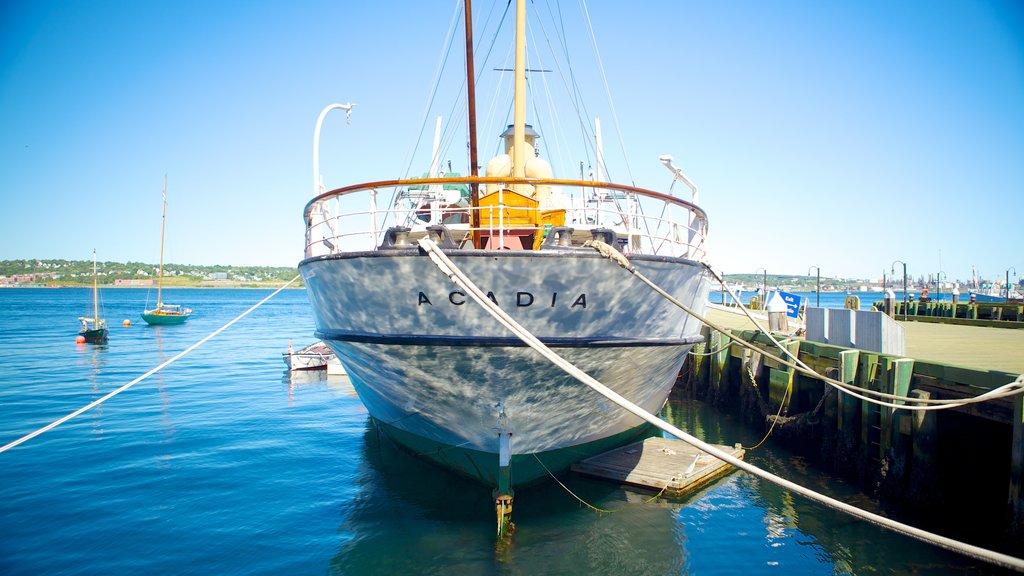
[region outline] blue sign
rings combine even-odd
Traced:
[[[779,294],[787,305],[787,317],[797,318],[803,297],[797,295],[779,291]]]

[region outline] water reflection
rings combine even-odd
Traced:
[[[491,490],[474,482],[457,477],[398,448],[368,420],[363,443],[363,465],[356,482],[357,494],[344,512],[339,532],[344,542],[330,564],[333,572],[341,574],[456,573],[489,574],[655,574],[678,573],[684,568],[683,533],[673,517],[683,503],[647,502],[652,494],[641,494],[610,484],[569,475],[561,479],[567,487],[589,503],[614,513],[598,513],[585,507],[552,480],[517,491],[514,515],[518,530],[507,547],[495,547],[495,520]]]
[[[517,491],[513,517],[518,529],[507,546],[495,546],[495,520],[490,489],[454,475],[398,448],[367,419],[360,444],[359,468],[340,508],[339,547],[330,561],[330,571],[337,574],[456,573],[481,574],[695,574],[748,572],[752,574],[807,573],[851,574],[888,573],[942,574],[949,573],[985,574],[1001,572],[839,514],[743,472],[734,473],[686,499],[649,501],[653,494],[568,474],[560,477],[568,489],[604,513],[586,507],[553,480]],[[855,487],[814,469],[802,458],[767,444],[747,455],[748,462],[868,510],[879,511],[878,504]],[[763,433],[694,401],[674,396],[662,416],[709,443],[754,445]]]

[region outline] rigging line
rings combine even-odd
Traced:
[[[615,513],[621,510],[608,510],[599,508],[592,505],[577,495],[556,477],[544,464],[536,453],[532,453],[534,457],[545,471],[567,492],[584,505],[593,510],[600,513]]]
[[[580,130],[583,134],[584,150],[588,164],[592,164],[590,153],[596,153],[595,135],[590,132],[591,127],[589,123],[590,114],[587,110],[585,101],[581,98],[581,92],[575,78],[564,33],[564,24],[561,20],[561,13],[559,9],[559,22],[562,28],[562,35],[560,44],[569,74],[568,82],[559,60],[557,51],[552,47],[552,43],[546,29],[544,28],[543,21],[537,18],[538,25],[552,55],[552,62],[570,99]]]
[[[741,339],[734,339],[734,342],[796,370],[801,373],[829,384],[841,392],[870,403],[889,408],[913,411],[925,411],[957,408],[975,403],[979,403],[1024,392],[1024,374],[1018,376],[1016,380],[972,398],[948,400],[940,399],[936,400],[911,398],[873,391],[841,382],[818,373],[797,358],[795,363],[773,354]],[[687,306],[658,286],[635,268],[626,257],[604,242],[591,240],[585,243],[635,276],[641,281],[700,322],[722,333],[726,331]],[[748,312],[748,316],[771,341],[791,358],[795,358],[794,354],[787,349],[767,331],[762,328]],[[867,394],[900,401],[914,403],[910,405],[884,402],[858,393],[853,390]],[[705,264],[703,266],[714,274],[710,267]],[[716,275],[716,279],[723,280]]]
[[[486,77],[488,63],[497,44],[498,37],[507,18],[511,6],[511,2],[507,2],[501,17],[496,26],[485,54],[476,71],[477,83],[479,87],[481,80]],[[497,108],[497,103],[503,82],[504,75],[498,75],[498,82],[496,88],[491,91],[492,95],[485,121],[484,133],[495,133],[493,125],[494,112]],[[508,62],[508,53],[504,61]],[[512,47],[508,48],[511,52]],[[491,154],[492,157],[497,154]]]
[[[802,496],[875,525],[935,546],[996,565],[1024,572],[1024,559],[993,551],[927,531],[865,510],[820,493],[755,466],[693,436],[641,408],[581,370],[549,348],[488,298],[447,256],[433,240],[426,237],[419,240],[419,245],[441,272],[457,285],[461,287],[494,318],[530,347],[552,363],[593,390],[627,411],[645,421],[726,463]]]
[[[463,0],[455,0],[455,7],[439,60],[432,87],[424,107],[421,120],[421,126],[416,140],[409,152],[408,164],[404,172],[405,177],[409,176],[415,157],[415,153],[419,146],[428,123],[429,113],[437,94],[440,85],[440,81],[447,63],[452,48],[455,31],[462,9]],[[391,205],[395,202],[396,189],[392,196]]]
[[[210,334],[168,360],[128,383],[79,409],[35,431],[7,444],[0,448],[0,454],[48,431],[81,414],[101,404],[111,398],[130,388],[191,352],[229,327],[256,309],[300,278],[297,274],[294,278],[276,290],[265,298]]]
[[[621,129],[615,105],[611,95],[610,89],[598,47],[591,20],[587,9],[585,0],[580,0],[580,4],[582,8],[590,35],[594,52],[598,62],[598,66],[614,121],[620,146],[623,151],[623,156],[627,171],[631,184],[636,185],[631,169]]]

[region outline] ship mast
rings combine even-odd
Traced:
[[[94,314],[93,318],[94,322],[94,327],[98,327],[99,323],[98,304],[98,295],[97,272],[96,254],[96,250],[94,249],[93,284],[94,292]]]
[[[158,284],[157,307],[158,312],[162,307],[161,293],[162,285],[162,268],[164,249],[164,245],[166,213],[166,184],[167,178],[165,174],[164,179],[162,197],[163,203],[162,212],[161,235],[161,244],[159,265],[158,274]]]
[[[468,121],[470,164],[470,175],[475,178],[478,174],[477,137],[476,130],[475,95],[475,77],[473,51],[472,16],[471,0],[465,0],[464,8],[465,16],[465,33],[467,84]],[[472,244],[474,248],[479,247],[479,234],[480,222],[478,192],[478,184],[472,182],[470,195],[471,213]]]
[[[526,23],[525,0],[516,0],[516,46],[515,61],[514,104],[513,151],[512,157],[513,167],[513,175],[516,179],[525,177],[526,152],[525,133],[526,101],[525,95],[526,91],[525,66],[526,54]]]

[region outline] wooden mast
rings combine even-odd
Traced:
[[[99,328],[98,300],[97,268],[96,257],[96,251],[94,247],[94,268],[93,272],[94,304],[94,314],[93,318],[94,322],[94,328]]]
[[[470,163],[470,175],[475,178],[478,174],[478,165],[475,102],[475,77],[473,51],[472,18],[471,0],[465,0],[464,8],[465,16],[465,33],[467,84],[468,119]],[[480,247],[479,231],[480,225],[478,185],[474,182],[471,186],[471,216],[472,244],[475,249]]]
[[[526,101],[525,95],[526,91],[525,69],[526,51],[526,25],[525,0],[516,0],[516,46],[515,61],[513,151],[512,159],[513,165],[513,175],[516,179],[525,177],[526,152],[525,133]]]
[[[156,310],[159,311],[162,307],[161,291],[162,289],[162,268],[164,248],[165,227],[166,213],[166,184],[167,178],[165,173],[162,196],[163,205],[162,210],[161,237],[161,244],[159,265],[158,274],[158,289],[157,306]]]

